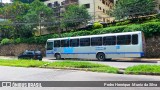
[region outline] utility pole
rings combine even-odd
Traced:
[[[96,18],[95,11],[95,0],[93,0],[94,10],[94,23],[95,21],[95,16]]]
[[[56,21],[56,25],[59,27],[57,28],[58,30],[59,37],[61,37],[61,8],[64,7],[59,5],[61,4],[57,3],[53,8],[53,9],[55,13]]]
[[[40,35],[41,37],[42,32],[40,31],[42,31],[41,27],[42,25],[41,24],[44,14],[42,10],[39,14],[39,25]]]
[[[39,30],[40,33],[40,37],[41,35],[41,12],[39,15],[39,28],[40,32]]]

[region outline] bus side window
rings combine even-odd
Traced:
[[[55,40],[54,43],[54,47],[60,47],[60,40]]]
[[[91,38],[91,45],[94,46],[102,46],[102,37],[95,37]]]
[[[53,48],[53,42],[47,42],[47,50],[52,50]]]
[[[103,37],[103,45],[116,45],[116,36],[105,36],[107,37]]]
[[[81,38],[80,41],[80,46],[90,46],[90,38]]]
[[[117,45],[130,45],[131,43],[131,35],[121,35],[117,36]]]
[[[71,39],[70,42],[70,47],[78,47],[79,45],[79,39]]]
[[[138,36],[139,35],[135,34],[133,35],[132,36],[132,44],[134,45],[138,44]]]
[[[67,39],[65,40],[61,40],[61,47],[69,47],[69,40]]]

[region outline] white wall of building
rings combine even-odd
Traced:
[[[47,5],[49,3],[54,3],[55,1],[59,1],[58,2],[61,6],[61,2],[65,1],[63,0],[47,0],[49,1],[45,1],[44,4]]]
[[[94,4],[95,0],[79,0],[78,4],[79,2],[79,5],[90,4],[90,8],[87,8],[88,12],[93,16],[94,14],[95,9],[94,11],[95,7],[95,2]]]

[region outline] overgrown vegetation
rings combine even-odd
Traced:
[[[74,61],[65,61],[59,62],[61,61],[54,62],[50,63],[52,62],[47,62],[32,60],[0,60],[0,65],[3,66],[8,66],[23,67],[34,67],[49,68],[65,69],[75,69],[87,71],[99,72],[114,73],[118,73],[118,69],[116,68],[105,65],[92,63],[88,62]]]
[[[128,1],[122,0],[118,1],[117,6],[118,4],[124,7],[120,7],[122,8],[126,8],[126,6],[128,10],[120,10],[121,14],[126,14],[121,16],[121,18],[127,17],[129,17],[124,15],[131,15],[128,13],[131,13],[132,17],[136,17],[138,18],[129,18],[129,20],[122,21],[118,22],[114,22],[110,24],[108,24],[108,26],[104,28],[102,28],[103,26],[99,23],[95,23],[92,28],[92,30],[80,30],[82,31],[73,30],[69,32],[65,32],[61,33],[61,28],[75,27],[81,24],[82,24],[90,19],[90,17],[87,11],[83,6],[78,7],[80,6],[72,5],[67,7],[65,13],[62,14],[63,18],[64,19],[59,19],[54,17],[54,14],[58,13],[57,12],[53,12],[51,11],[56,11],[48,7],[38,0],[34,0],[31,4],[21,3],[23,2],[16,2],[19,1],[25,1],[23,0],[16,0],[13,4],[4,6],[3,8],[0,8],[0,14],[1,14],[7,18],[9,20],[2,23],[0,23],[0,30],[2,33],[2,38],[1,45],[12,43],[16,44],[21,43],[28,43],[45,44],[48,38],[58,38],[59,36],[64,37],[82,36],[89,35],[99,34],[110,33],[115,33],[133,31],[143,31],[146,37],[146,38],[151,37],[154,35],[156,36],[160,35],[160,15],[149,17],[145,16],[143,17],[137,17],[137,15],[138,15],[142,16],[143,12],[141,14],[141,11],[145,11],[144,15],[148,15],[152,10],[155,3],[153,1],[155,0],[148,0],[148,1],[144,0],[131,0],[133,1],[127,0]],[[33,35],[34,31],[35,28],[40,29],[39,25],[40,26],[44,26],[48,28],[58,27],[59,29],[55,28],[57,29],[59,33],[42,36],[37,37]],[[138,11],[134,11],[138,14],[134,15],[133,12],[129,11],[133,9],[132,8],[137,10],[137,8],[142,8]],[[150,7],[144,8],[144,7],[147,3],[147,6],[150,1],[149,6]],[[135,8],[134,6],[134,2],[137,1]],[[144,10],[148,8],[150,8],[148,10]],[[143,5],[143,7],[140,6]],[[127,5],[129,4],[130,6]],[[78,19],[79,21],[76,20]]]
[[[160,65],[138,65],[136,66],[128,67],[125,71],[126,74],[160,74]]]
[[[116,19],[120,19],[133,18],[131,19],[135,18],[138,18],[140,16],[144,16],[149,15],[157,12],[155,10],[156,5],[155,0],[118,0],[117,3],[116,3],[112,13],[113,17],[115,17]]]
[[[159,36],[160,34],[160,22],[145,22],[147,23],[139,24],[134,24],[119,26],[115,26],[104,28],[97,29],[93,30],[87,30],[79,31],[64,33],[61,34],[62,37],[66,37],[81,36],[90,35],[99,34],[114,33],[125,32],[140,31],[144,32],[146,38],[154,36]],[[57,34],[51,34],[49,35],[42,36],[38,37],[24,38],[22,38],[17,40],[16,38],[16,40],[17,42],[22,43],[30,43],[45,44],[47,40],[47,39],[52,38],[57,38],[60,36]]]
[[[58,6],[60,4],[58,3],[53,9],[52,5],[48,6],[43,3],[45,2],[39,2],[45,0],[28,0],[30,1],[22,0],[13,0],[15,1],[11,4],[6,4],[2,7],[0,7],[0,14],[2,19],[2,16],[4,20],[0,22],[0,26],[1,38],[7,38],[11,39],[22,38],[26,38],[33,37],[35,34],[35,32],[38,32],[38,35],[42,35],[42,30],[47,30],[50,32],[54,31],[55,32],[60,32],[62,28],[75,27],[73,28],[80,26],[78,25],[84,24],[91,19],[91,18],[87,10],[84,6],[74,5],[66,5],[68,6],[63,8],[67,9],[62,13],[61,12],[63,11],[58,11],[62,8]],[[61,29],[56,29],[59,28]]]
[[[96,29],[103,28],[103,25],[101,23],[97,22],[96,21],[93,25],[93,29]]]

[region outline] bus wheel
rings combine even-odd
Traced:
[[[60,60],[61,59],[61,55],[60,54],[56,54],[56,56],[55,54],[56,60]]]
[[[97,55],[97,59],[101,61],[104,61],[105,59],[105,54],[103,53],[98,53]]]

